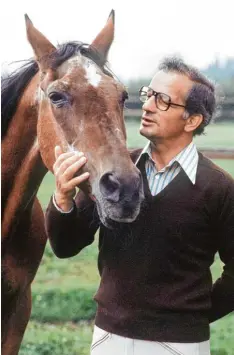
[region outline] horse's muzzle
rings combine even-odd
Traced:
[[[130,223],[134,221],[139,213],[140,209],[140,205],[144,198],[142,178],[140,173],[137,169],[134,173],[122,175],[118,175],[114,172],[109,172],[104,174],[101,178],[99,182],[99,187],[101,195],[99,200],[100,204],[99,206],[101,210],[101,217],[107,218],[117,222]]]

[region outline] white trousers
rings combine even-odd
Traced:
[[[103,330],[96,326],[94,326],[94,330],[92,343],[91,348],[91,355],[172,355],[210,355],[210,346],[209,341],[206,341],[198,343],[174,343],[151,341],[141,340],[128,338],[109,333]]]

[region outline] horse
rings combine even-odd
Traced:
[[[90,178],[80,188],[94,200],[100,217],[100,222],[111,229],[112,223],[129,223],[137,218],[143,198],[142,180],[139,171],[133,163],[126,146],[126,133],[123,114],[124,101],[127,97],[126,87],[113,75],[107,64],[107,56],[114,38],[114,11],[112,10],[105,25],[90,45],[80,42],[69,42],[55,47],[33,24],[29,17],[25,15],[27,37],[36,57],[2,81],[2,290],[2,355],[17,355],[31,313],[31,285],[41,261],[47,239],[44,223],[43,211],[36,196],[39,187],[46,173],[52,171],[55,160],[54,149],[56,145],[61,146],[64,152],[81,151],[88,157],[84,170],[90,172]]]

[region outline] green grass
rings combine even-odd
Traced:
[[[40,266],[40,270],[37,274],[36,278],[34,282],[34,287],[36,291],[38,285],[40,289],[43,282],[43,288],[47,290],[51,288],[60,288],[61,290],[69,288],[69,283],[76,287],[74,280],[78,278],[79,280],[79,285],[82,287],[96,285],[96,281],[98,277],[98,271],[96,265],[97,247],[96,242],[92,245],[87,247],[80,252],[79,255],[72,258],[68,258],[64,260],[57,259],[51,249],[49,243],[47,246]],[[64,279],[63,276],[64,274],[68,274],[68,278]],[[74,262],[78,259],[78,263]]]
[[[24,342],[23,342],[20,350],[19,355],[89,355],[89,350],[91,341],[92,331],[92,324],[85,322],[81,323],[78,325],[68,322],[61,324],[43,324],[33,321],[31,321],[28,326]]]
[[[212,124],[206,128],[204,135],[199,136],[195,137],[195,141],[198,147],[203,148],[234,148],[234,124],[228,123],[221,123],[217,124]],[[139,134],[140,119],[138,123],[136,120],[128,120],[126,126],[127,127],[128,145],[130,147],[141,147],[146,144],[147,140]]]
[[[33,303],[33,307],[31,317],[32,320],[37,320],[41,322],[64,322],[68,321],[77,322],[81,320],[92,320],[95,316],[96,310],[96,306],[93,300],[93,296],[96,290],[96,287],[88,286],[84,288],[79,285],[79,277],[77,277],[76,280],[73,280],[73,289],[69,283],[67,289],[62,290],[58,287],[54,289],[52,285],[50,290],[41,289],[37,291],[33,289],[33,295],[32,299]],[[66,273],[63,278],[67,276]]]
[[[53,253],[48,242],[38,273],[33,283],[32,292],[33,304],[34,306],[32,310],[31,319],[43,322],[58,322],[88,320],[94,318],[96,310],[96,305],[93,300],[93,296],[97,289],[99,281],[99,276],[97,266],[97,242],[95,241],[92,245],[85,248],[76,256],[63,260],[59,260]]]
[[[234,353],[234,341],[233,337],[234,323],[234,318],[233,314],[229,314],[229,315],[211,324],[211,340],[210,338],[211,346],[211,354],[214,355],[233,355]]]
[[[222,169],[226,171],[231,175],[234,177],[234,160],[229,160],[217,159],[213,159],[214,163],[221,167]]]

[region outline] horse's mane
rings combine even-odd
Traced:
[[[39,70],[37,62],[32,59],[27,61],[18,69],[11,73],[7,75],[2,77],[1,100],[1,139],[5,138],[11,120],[14,115],[19,101],[26,87],[29,83],[32,78]],[[52,58],[52,67],[55,69],[64,62],[71,57],[77,53],[80,53],[85,56],[93,60],[103,71],[106,75],[112,76],[111,71],[107,68],[106,63],[97,51],[92,47],[85,44],[81,42],[68,42],[58,46],[56,51],[52,53],[51,60]]]

